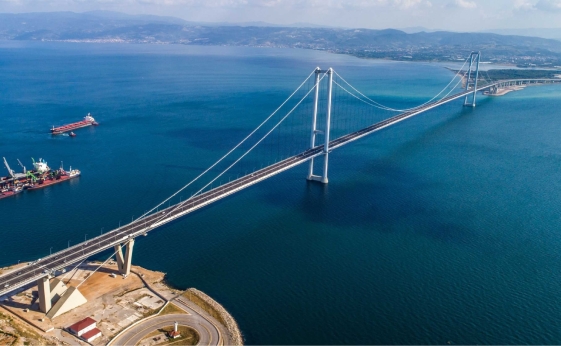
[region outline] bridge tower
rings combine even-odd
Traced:
[[[476,97],[478,81],[479,70],[480,58],[480,52],[471,52],[469,59],[470,62],[468,72],[466,78],[466,91],[470,91],[470,85],[473,85],[473,90],[471,103],[468,102],[469,94],[465,96],[464,106],[469,106],[476,107]],[[473,83],[471,82],[472,76],[472,72],[474,77]]]
[[[314,158],[310,159],[309,171],[307,179],[313,181],[319,181],[325,184],[328,184],[328,160],[329,152],[330,130],[330,126],[332,103],[333,68],[326,70],[322,70],[318,67],[315,71],[315,95],[313,112],[310,148],[314,148],[316,136],[318,134],[324,134],[324,140],[323,155],[324,159],[322,176],[314,175]],[[327,74],[328,78],[327,91],[327,107],[324,132],[317,129],[317,120],[318,110],[320,79],[320,74]]]

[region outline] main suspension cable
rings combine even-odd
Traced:
[[[315,69],[298,87],[281,105],[247,136],[217,161],[200,174],[195,178],[185,185],[180,189],[169,197],[157,205],[140,216],[138,219],[141,219],[152,212],[171,199],[195,182],[204,175],[221,162],[227,157],[234,151],[244,143],[275,115],[304,85],[310,78],[311,76],[315,74],[317,69]]]
[[[366,99],[373,104],[372,106],[380,109],[385,110],[396,112],[404,112],[414,110],[424,106],[435,100],[439,96],[447,89],[460,74],[465,66],[469,58],[467,58],[464,62],[462,66],[447,85],[437,94],[432,98],[426,102],[417,106],[411,108],[403,109],[397,109],[386,106],[382,104],[371,99],[358,90],[348,82],[341,76],[335,71],[335,74],[344,82],[351,88],[360,95]]]
[[[319,84],[328,73],[324,73],[322,77],[318,81],[300,100],[284,117],[259,140],[233,163],[190,197],[184,201],[177,204],[168,214],[173,212],[187,203],[192,199],[198,195],[206,188],[228,171],[255,148],[277,128],[282,124],[287,117],[291,115],[294,111],[309,95],[313,91],[319,86]],[[155,224],[167,216],[164,214],[151,224]]]

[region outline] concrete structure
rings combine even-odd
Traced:
[[[52,278],[50,282],[51,303],[54,304],[58,301],[63,294],[68,288],[64,283],[63,281],[56,278]]]
[[[491,95],[500,94],[501,90],[515,86],[522,87],[535,85],[552,84],[561,84],[561,79],[553,79],[543,78],[539,79],[519,79],[499,81],[492,84],[484,88],[487,90],[483,94]]]
[[[122,245],[120,244],[115,245],[116,256],[116,260],[118,268],[120,274],[127,276],[130,274],[131,265],[132,261],[132,255],[134,243],[134,237],[125,243],[126,249],[125,254],[123,257]]]
[[[39,311],[46,313],[50,310],[52,305],[51,300],[51,296],[49,276],[48,275],[41,278],[37,281],[38,288],[39,304]]]
[[[46,316],[51,319],[87,302],[86,298],[74,287],[67,287],[64,282],[56,278],[52,279],[52,281],[48,275],[41,278],[37,281],[38,287],[38,294],[39,310],[44,313],[46,313]]]
[[[52,319],[81,305],[86,304],[87,300],[76,287],[69,287],[62,295],[46,315],[48,318]]]
[[[67,286],[60,280],[55,278],[50,281],[48,275],[38,280],[39,311],[46,313],[51,310],[52,304],[55,304],[60,298],[63,293],[67,290]]]

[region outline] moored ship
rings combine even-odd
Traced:
[[[23,191],[23,186],[12,186],[8,187],[6,186],[0,189],[0,199],[13,196]]]
[[[56,135],[75,130],[76,129],[89,126],[95,126],[99,125],[91,115],[89,112],[88,114],[83,120],[78,122],[65,125],[58,127],[52,127],[51,132],[54,135]]]
[[[18,159],[18,162],[23,169],[23,173],[17,173],[12,170],[4,157],[4,164],[10,174],[5,177],[0,177],[0,199],[18,194],[24,190],[33,190],[42,188],[68,180],[75,178],[81,175],[80,170],[70,168],[68,172],[62,166],[58,169],[52,169],[48,166],[47,162],[41,159],[38,161],[33,160],[34,169],[28,171]]]

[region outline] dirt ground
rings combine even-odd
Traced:
[[[80,265],[77,269],[68,268],[67,272],[56,276],[70,286],[76,286],[89,302],[51,320],[38,310],[37,286],[33,286],[13,295],[0,303],[0,312],[4,315],[0,315],[0,344],[10,344],[17,335],[27,332],[31,339],[36,338],[36,342],[31,344],[42,344],[39,340],[50,340],[51,345],[55,339],[59,344],[86,344],[62,330],[86,317],[90,317],[97,321],[97,326],[102,332],[103,336],[93,341],[93,345],[99,345],[106,343],[121,330],[138,320],[156,312],[165,304],[165,300],[156,295],[146,287],[143,280],[168,300],[181,292],[169,288],[162,283],[165,273],[147,270],[133,265],[133,271],[139,274],[142,278],[132,272],[126,279],[117,274],[117,265],[112,261],[100,267],[100,263],[91,262]],[[18,320],[15,316],[24,319],[27,323]],[[21,325],[18,329],[14,327],[16,324]]]

